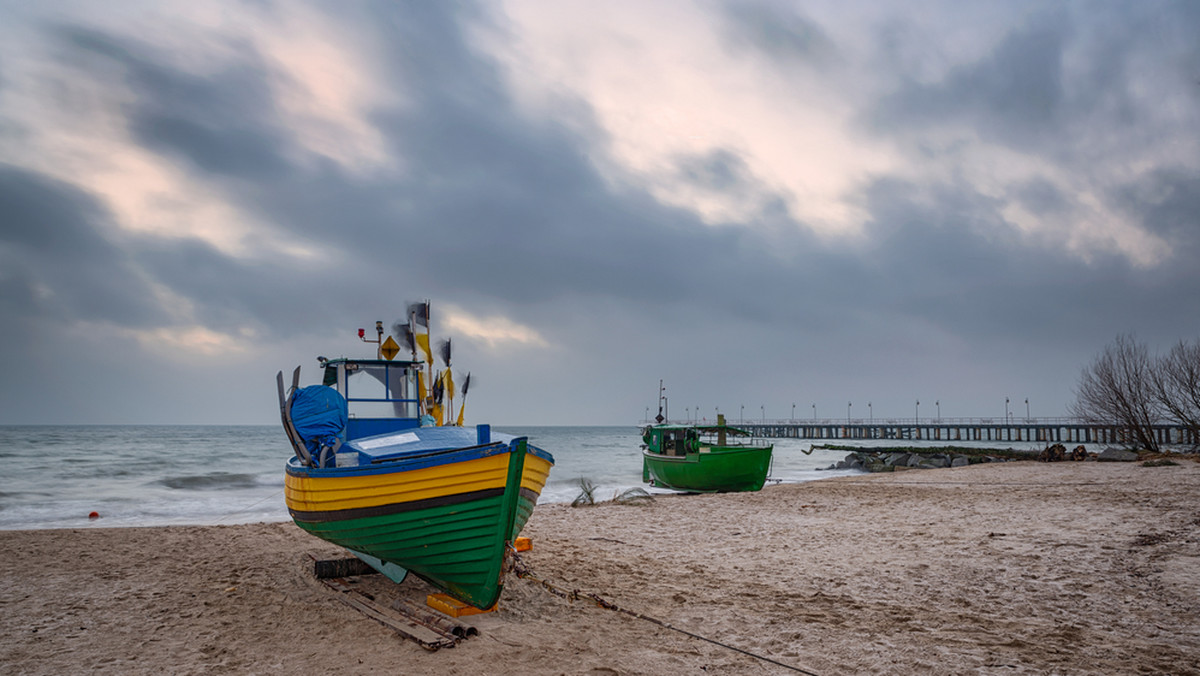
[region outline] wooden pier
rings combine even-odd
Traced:
[[[1023,419],[1001,420],[977,418],[929,419],[769,420],[734,422],[728,423],[763,437],[823,440],[830,439],[857,440],[892,440],[1014,442],[1126,445],[1134,442],[1132,431],[1119,425],[1091,424],[1068,418]],[[1154,438],[1162,445],[1200,445],[1200,433],[1186,426],[1171,424],[1153,425]]]

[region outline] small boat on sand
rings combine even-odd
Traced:
[[[661,424],[648,426],[643,429],[643,481],[653,486],[688,492],[723,492],[758,491],[764,486],[771,465],[773,446],[752,437],[749,432],[725,425],[724,416],[719,414],[717,426]]]
[[[643,481],[653,486],[688,492],[724,492],[757,491],[764,486],[772,461],[773,446],[755,438],[747,431],[727,426],[723,414],[718,414],[717,425],[671,424],[663,416],[663,397],[660,383],[660,403],[657,423],[643,428]]]
[[[293,373],[291,387],[285,390],[283,372],[277,375],[282,422],[295,454],[286,464],[285,501],[295,523],[310,534],[343,547],[398,583],[411,571],[457,600],[485,610],[497,603],[514,540],[530,516],[554,462],[552,455],[521,438],[493,431],[489,425],[462,426],[461,408],[456,424],[448,424],[453,412],[444,410],[445,396],[455,397],[446,354],[446,373],[425,377],[433,364],[432,355],[418,362],[416,347],[428,351],[428,333],[414,338],[408,324],[394,327],[412,351],[413,360],[394,360],[401,347],[390,335],[384,342],[382,322],[376,322],[378,339],[359,338],[378,345],[377,358],[318,358],[324,384],[299,388],[299,366]],[[424,326],[428,327],[428,304],[424,304]]]

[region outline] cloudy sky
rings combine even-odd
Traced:
[[[0,6],[0,332],[0,423],[276,423],[275,372],[300,364],[315,382],[317,355],[370,355],[355,330],[397,320],[410,300],[431,299],[435,336],[454,339],[454,371],[473,373],[466,418],[498,425],[633,424],[655,405],[659,379],[665,380],[672,416],[795,417],[1004,416],[1006,396],[1013,414],[1064,415],[1081,369],[1118,334],[1131,333],[1157,351],[1200,333],[1200,2],[727,1],[293,2],[1,2]]]

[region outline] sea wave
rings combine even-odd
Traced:
[[[187,490],[221,490],[233,488],[254,488],[260,485],[257,475],[252,474],[217,472],[199,475],[165,477],[152,483],[174,489]]]

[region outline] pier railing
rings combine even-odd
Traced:
[[[1031,418],[1011,416],[964,418],[857,418],[728,420],[727,424],[741,428],[763,437],[807,439],[857,439],[1014,442],[1131,444],[1136,437],[1130,428],[1117,424],[1095,423],[1068,417]],[[1162,445],[1200,445],[1200,434],[1195,429],[1175,424],[1158,424],[1150,427],[1155,439]]]

